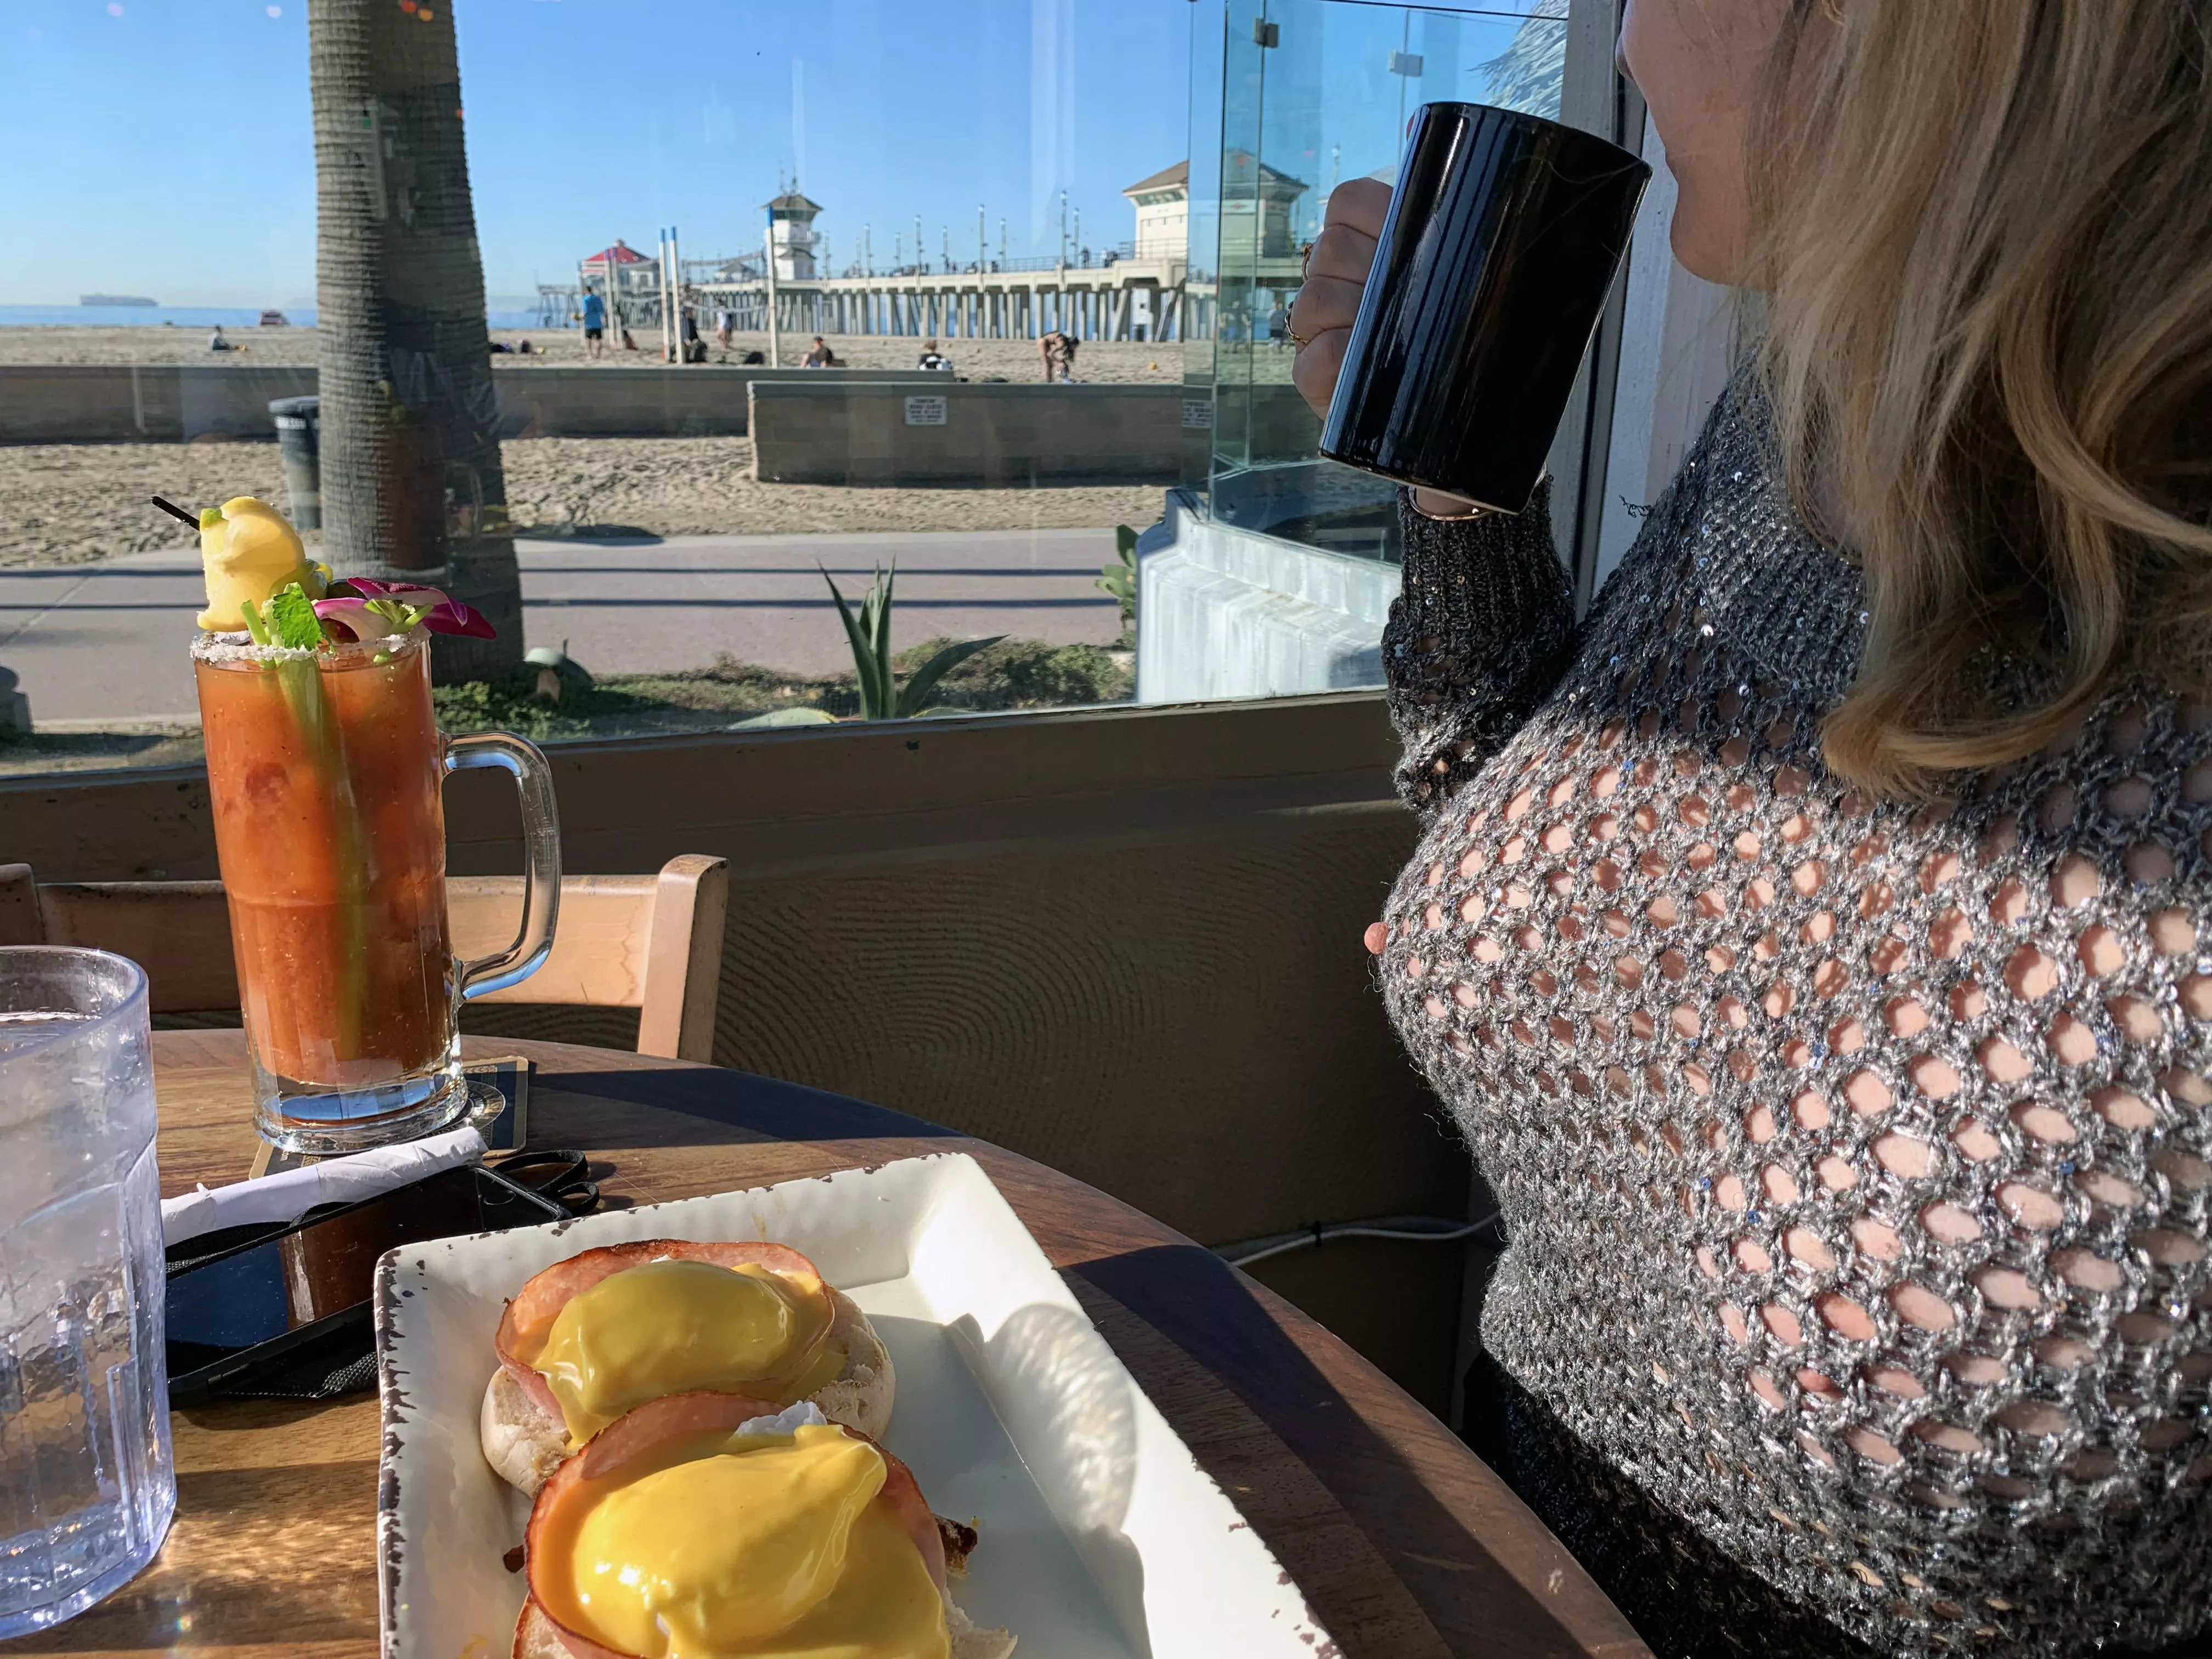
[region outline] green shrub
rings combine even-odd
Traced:
[[[760,716],[811,709],[842,720],[862,715],[862,698],[854,674],[800,676],[724,655],[708,667],[661,674],[608,675],[588,685],[564,678],[556,701],[539,698],[538,669],[528,668],[507,679],[436,687],[433,694],[440,726],[449,732],[503,729],[535,740],[719,729]],[[978,712],[1091,705],[1126,700],[1133,694],[1133,673],[1105,647],[1008,639],[991,643],[946,672],[928,695],[934,708]],[[955,642],[938,637],[895,654],[890,666],[899,678],[911,677]]]
[[[980,711],[1090,705],[1126,700],[1133,694],[1133,675],[1105,648],[1086,644],[1053,646],[1037,641],[1005,640],[983,649],[945,675],[936,689],[935,699],[941,706]],[[895,663],[902,669],[908,659],[923,662],[948,641],[933,638],[900,653]]]

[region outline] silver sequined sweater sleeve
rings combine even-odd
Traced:
[[[1401,796],[1424,815],[1439,805],[1487,760],[1551,690],[1566,664],[1574,635],[1572,600],[1566,574],[1555,551],[1550,520],[1548,479],[1526,512],[1458,520],[1429,519],[1402,495],[1400,508],[1404,543],[1403,586],[1383,635],[1383,653],[1391,715],[1405,745],[1396,779]]]

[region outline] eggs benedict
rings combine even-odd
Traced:
[[[528,1596],[516,1626],[514,1659],[1005,1659],[1016,1643],[1006,1631],[977,1629],[951,1600],[939,1528],[907,1466],[862,1433],[830,1421],[809,1401],[777,1412],[767,1402],[730,1394],[701,1392],[664,1396],[630,1411],[563,1463],[538,1492],[525,1538]]]
[[[624,1414],[661,1396],[709,1390],[767,1402],[770,1411],[811,1400],[827,1419],[873,1437],[887,1427],[896,1389],[891,1361],[864,1313],[797,1251],[775,1243],[653,1240],[586,1251],[535,1274],[507,1307],[495,1342],[501,1364],[485,1389],[479,1433],[486,1461],[514,1486],[533,1494],[561,1463]]]

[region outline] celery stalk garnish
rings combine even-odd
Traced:
[[[361,1057],[366,986],[367,905],[373,873],[369,868],[341,728],[326,698],[316,657],[276,661],[273,667],[300,732],[303,751],[313,757],[326,790],[334,844],[327,851],[343,887],[340,903],[343,936],[334,1043],[340,1059]],[[319,648],[328,637],[313,601],[296,581],[271,594],[261,611],[246,600],[240,608],[255,642],[292,650]]]

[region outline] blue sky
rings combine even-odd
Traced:
[[[659,226],[678,225],[688,258],[757,246],[763,202],[796,168],[842,267],[868,223],[878,265],[911,253],[916,214],[933,258],[948,225],[956,258],[973,258],[980,203],[995,257],[1004,217],[1011,254],[1051,253],[1058,245],[1058,190],[1082,211],[1084,241],[1100,248],[1133,234],[1122,186],[1186,156],[1191,20],[1214,9],[1189,0],[456,0],[471,168],[488,288],[495,295],[523,295],[618,235],[650,251]],[[0,189],[0,303],[68,303],[92,291],[143,293],[174,305],[298,304],[313,297],[313,192],[303,0],[4,0],[0,53],[9,70],[0,140],[16,161]]]

